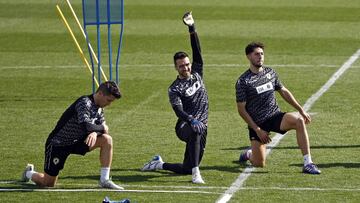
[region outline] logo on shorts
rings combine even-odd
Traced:
[[[56,157],[54,159],[53,157],[53,162],[56,166],[58,164],[60,160],[58,160],[60,159]]]

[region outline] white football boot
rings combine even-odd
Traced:
[[[154,171],[158,169],[160,169],[160,165],[164,163],[160,155],[157,155],[153,157],[153,159],[148,162],[149,163],[144,164],[143,169],[142,167],[141,171]]]

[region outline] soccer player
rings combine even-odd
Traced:
[[[22,181],[27,182],[31,180],[41,187],[54,187],[58,178],[59,171],[63,169],[67,157],[71,154],[85,155],[86,153],[100,147],[100,155],[101,173],[99,185],[104,188],[117,189],[122,190],[123,188],[115,184],[109,177],[113,151],[113,147],[112,138],[109,134],[109,129],[105,122],[104,113],[103,108],[109,105],[115,100],[120,98],[121,94],[119,89],[115,82],[111,81],[107,81],[100,85],[95,94],[79,97],[73,104],[72,103],[62,115],[54,129],[48,136],[45,146],[45,154],[44,173],[35,172],[33,164],[28,164],[22,176]]]
[[[192,65],[191,63],[188,54],[182,51],[175,53],[174,58],[175,69],[177,70],[178,74],[177,78],[170,86],[168,90],[169,99],[173,109],[178,119],[175,128],[176,134],[180,140],[186,142],[186,147],[184,155],[183,163],[164,163],[160,156],[156,156],[150,161],[143,166],[142,171],[150,171],[159,169],[168,170],[180,174],[192,174],[192,182],[196,184],[203,184],[205,183],[200,173],[199,166],[203,156],[206,143],[208,115],[208,96],[204,85],[203,76],[203,63],[198,35],[195,29],[194,21],[191,12],[187,12],[183,18],[183,22],[188,26],[192,50],[193,60]]]
[[[309,114],[304,111],[293,95],[281,82],[276,72],[271,68],[263,65],[264,61],[264,45],[261,43],[252,42],[245,49],[246,55],[250,63],[250,68],[243,73],[237,81],[235,86],[236,90],[236,99],[239,114],[248,125],[249,135],[251,143],[251,149],[246,149],[240,156],[240,162],[250,160],[253,166],[258,167],[264,167],[266,158],[266,144],[271,143],[270,132],[271,131],[283,134],[292,129],[296,130],[297,143],[302,153],[304,160],[303,173],[314,174],[322,173],[312,161],[310,153],[310,145],[306,125],[312,121]],[[275,98],[275,90],[279,93],[284,100],[296,109],[298,113],[281,112]]]

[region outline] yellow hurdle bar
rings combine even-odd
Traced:
[[[93,72],[83,52],[78,42],[69,25],[60,8],[57,4],[56,6],[57,10],[64,23],[68,30],[77,47],[81,57],[84,62],[92,75],[93,75]],[[98,88],[99,86],[99,84],[95,76],[93,76],[95,82],[97,86]]]
[[[84,31],[76,14],[69,0],[66,0],[66,2],[72,13],[73,17],[74,17],[77,24],[82,33],[83,36],[86,42],[86,35]],[[93,56],[97,64],[99,64],[98,58],[97,57],[89,41],[88,45],[90,49],[91,53]],[[100,68],[102,75],[105,80],[105,81],[109,81],[108,80],[101,66],[100,67]]]

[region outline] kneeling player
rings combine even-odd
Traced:
[[[297,142],[304,158],[304,163],[303,172],[310,174],[320,174],[321,172],[312,161],[310,153],[310,145],[307,131],[306,124],[310,123],[311,119],[310,115],[304,111],[290,91],[283,85],[274,69],[263,65],[264,61],[264,46],[262,43],[254,42],[247,45],[245,52],[250,64],[250,68],[242,74],[237,81],[235,86],[236,90],[236,99],[239,114],[248,125],[251,148],[244,151],[239,158],[241,162],[249,160],[256,167],[264,167],[266,159],[266,144],[271,143],[270,133],[271,131],[283,134],[292,129],[296,130]],[[285,101],[296,109],[298,113],[293,112],[289,113],[281,112],[276,100],[275,93],[277,91]]]
[[[208,114],[208,95],[203,80],[203,63],[200,49],[200,45],[198,37],[195,31],[194,22],[191,13],[186,13],[183,18],[184,23],[189,27],[190,37],[193,54],[193,62],[191,65],[188,55],[184,52],[177,52],[174,56],[175,69],[179,72],[177,78],[169,88],[169,98],[173,109],[178,118],[178,120],[175,128],[178,138],[186,143],[186,146],[183,163],[178,163],[172,164],[163,162],[161,156],[155,156],[150,162],[146,163],[142,169],[142,171],[150,171],[158,169],[162,169],[172,171],[181,174],[192,174],[192,182],[198,184],[203,184],[204,182],[200,174],[199,165],[203,156],[206,143]]]
[[[54,187],[58,177],[59,171],[63,169],[67,157],[71,154],[85,155],[86,153],[100,147],[100,153],[101,175],[99,185],[104,188],[117,189],[124,189],[115,184],[109,177],[113,148],[112,138],[109,134],[108,126],[105,123],[103,108],[109,105],[115,100],[120,98],[121,94],[119,89],[115,82],[107,81],[100,85],[95,94],[80,97],[63,113],[56,126],[47,139],[45,146],[45,154],[44,173],[35,172],[33,164],[28,164],[22,176],[22,181],[26,182],[30,180],[43,187]]]

